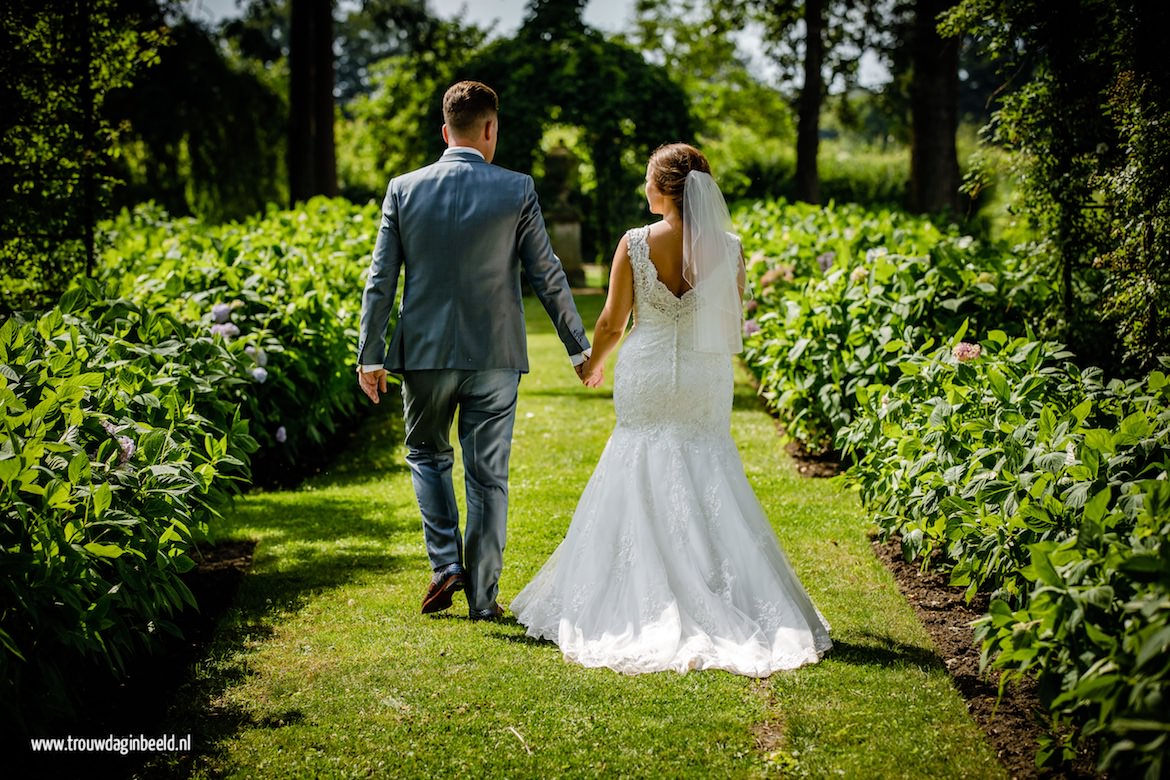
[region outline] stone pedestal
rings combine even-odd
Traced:
[[[570,201],[570,197],[576,186],[578,161],[572,151],[562,145],[549,150],[545,159],[545,173],[543,190],[549,199],[544,214],[553,249],[561,261],[570,284],[574,286],[584,286],[585,274],[583,266],[580,214]]]
[[[581,222],[576,219],[563,219],[555,215],[552,220],[546,222],[549,231],[553,249],[561,261],[570,284],[576,287],[584,286],[585,282],[581,244]]]

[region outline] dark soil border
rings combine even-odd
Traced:
[[[969,712],[982,729],[1000,761],[1012,778],[1070,778],[1076,780],[1100,777],[1095,771],[1093,757],[1086,753],[1079,755],[1074,763],[1051,770],[1039,770],[1035,764],[1039,738],[1047,733],[1045,710],[1037,695],[1035,683],[1029,679],[1010,685],[999,699],[998,678],[993,671],[986,676],[980,672],[980,648],[975,639],[972,622],[986,614],[988,599],[987,594],[977,594],[970,605],[965,602],[963,588],[948,585],[946,577],[936,571],[923,571],[919,564],[904,561],[899,540],[880,541],[874,538],[872,545],[875,554],[892,573],[899,587],[933,640],[935,647],[965,700]]]

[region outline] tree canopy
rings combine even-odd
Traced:
[[[662,66],[651,64],[636,50],[608,40],[584,24],[581,17],[584,0],[567,3],[537,0],[515,38],[495,41],[454,71],[454,79],[470,78],[483,81],[498,91],[501,103],[501,131],[496,160],[499,164],[525,172],[533,171],[545,128],[553,123],[580,126],[595,170],[598,196],[592,205],[596,218],[597,241],[604,252],[612,248],[621,232],[644,217],[644,207],[637,193],[649,153],[661,143],[695,140],[687,97]],[[432,118],[441,124],[441,92],[432,99]]]
[[[987,130],[990,140],[1013,152],[1011,176],[1021,190],[1020,209],[1028,215],[1040,240],[1040,256],[1051,257],[1052,272],[1063,293],[1063,308],[1053,312],[1054,326],[1079,352],[1107,363],[1114,352],[1115,334],[1096,326],[1102,314],[1108,318],[1125,349],[1123,358],[1131,368],[1154,366],[1158,355],[1170,352],[1170,169],[1165,137],[1170,120],[1170,61],[1164,56],[1165,41],[1170,32],[1170,5],[1139,0],[1072,0],[1058,5],[1038,0],[963,0],[945,21],[950,30],[973,35],[1000,66],[1003,82],[1002,101]]]

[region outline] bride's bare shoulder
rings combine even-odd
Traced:
[[[664,220],[647,226],[648,228],[647,241],[650,247],[652,255],[656,255],[664,259],[677,255],[681,257],[682,240],[681,231]]]

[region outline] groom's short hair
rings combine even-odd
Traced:
[[[460,135],[464,135],[475,130],[482,121],[498,114],[498,97],[495,91],[483,83],[476,81],[461,81],[448,88],[443,99],[443,118],[449,129]]]

